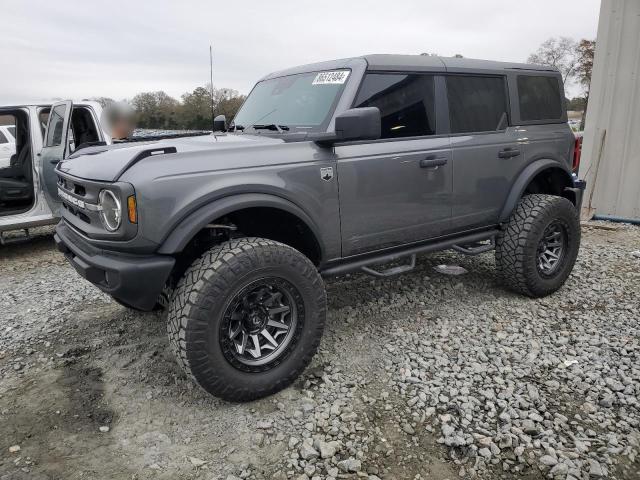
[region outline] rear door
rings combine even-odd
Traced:
[[[55,169],[59,162],[65,158],[69,153],[69,125],[73,107],[72,101],[62,101],[52,105],[43,141],[43,148],[40,154],[40,159],[42,163],[41,175],[42,175],[41,181],[46,199],[54,215],[59,216],[60,203],[57,191],[57,177]]]
[[[485,226],[496,222],[515,178],[525,165],[524,141],[515,128],[509,126],[509,106],[506,77],[498,75],[451,74],[446,77],[447,93],[447,102],[449,113],[454,176],[453,181],[452,231],[462,231]]]
[[[354,107],[378,107],[381,112],[382,133],[380,141],[354,142],[335,146],[340,194],[341,225],[344,257],[424,240],[442,235],[450,222],[452,175],[448,135],[438,135],[436,116],[440,96],[436,94],[436,87],[441,85],[442,77],[424,73],[369,73],[363,79]]]

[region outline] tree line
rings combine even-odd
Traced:
[[[208,85],[195,88],[192,92],[188,92],[182,95],[180,100],[175,99],[163,91],[143,92],[134,96],[131,100],[127,101],[136,112],[136,125],[140,128],[175,130],[212,130],[212,96],[214,115],[225,115],[228,121],[233,118],[246,98],[236,90],[228,88],[212,88]],[[115,101],[111,98],[101,97],[95,99],[104,107]]]

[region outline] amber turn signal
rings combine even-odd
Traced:
[[[138,223],[137,222],[137,210],[136,199],[134,195],[130,196],[129,196],[127,200],[128,214],[129,221],[134,224]]]

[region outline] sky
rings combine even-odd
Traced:
[[[209,45],[214,44],[214,85],[248,93],[255,82],[265,74],[292,66],[371,53],[417,54],[427,52],[447,56],[462,53],[463,57],[522,62],[547,38],[557,36],[595,39],[600,0],[539,0],[532,2],[493,0],[397,0],[390,2],[375,0],[308,0],[179,1],[147,1],[25,0],[11,1],[5,0],[0,3],[2,41],[0,45],[0,103],[61,98],[79,99],[102,96],[119,100],[131,98],[138,92],[162,90],[175,97],[209,82]],[[568,86],[569,97],[580,93],[579,86]]]

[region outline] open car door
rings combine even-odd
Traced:
[[[41,182],[47,202],[54,216],[60,216],[60,201],[57,192],[57,177],[55,169],[59,162],[69,155],[69,142],[70,120],[73,108],[73,101],[62,101],[52,105],[43,141],[43,148],[40,154],[42,165],[41,173],[42,175]]]

